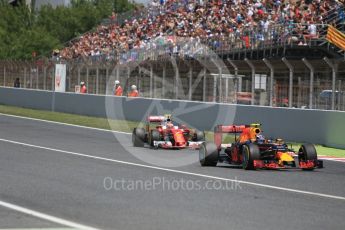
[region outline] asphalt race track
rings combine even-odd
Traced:
[[[201,168],[198,162],[180,167],[169,168],[151,165],[138,159],[126,150],[137,151],[154,156],[172,159],[188,153],[198,159],[198,152],[189,150],[177,151],[166,151],[132,147],[130,141],[119,143],[111,132],[64,125],[9,116],[0,115],[0,229],[15,228],[35,228],[64,229],[77,228],[127,230],[176,229],[200,230],[205,229],[239,229],[243,230],[258,229],[286,230],[291,229],[336,229],[343,230],[345,225],[345,164],[341,162],[324,161],[325,169],[318,169],[312,172],[295,170],[275,171],[262,170],[256,171],[247,171],[227,166]],[[138,183],[133,187],[129,186],[132,182]],[[150,182],[155,182],[156,186],[150,186]]]

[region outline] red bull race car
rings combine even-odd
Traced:
[[[178,125],[174,124],[171,118],[171,115],[167,115],[163,116],[149,116],[146,123],[145,128],[133,128],[132,139],[133,146],[138,147],[144,147],[145,143],[156,149],[160,148],[167,149],[178,149],[189,148],[198,149],[201,144],[205,141],[205,137],[204,132],[199,131],[192,129],[190,129],[183,125]]]
[[[323,162],[317,158],[317,153],[313,144],[302,144],[297,153],[291,148],[281,139],[266,139],[261,133],[260,124],[252,124],[250,125],[227,125],[229,126],[220,125],[216,126],[214,132],[214,143],[205,143],[200,146],[199,153],[199,158],[201,166],[215,166],[219,163],[227,163],[233,165],[238,165],[247,170],[258,169],[278,169],[299,168],[305,170],[312,170],[316,168],[323,168]],[[222,143],[223,141],[223,134],[229,134],[234,136],[235,142],[228,144]]]

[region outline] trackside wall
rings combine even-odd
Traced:
[[[280,137],[292,141],[316,143],[338,148],[345,148],[345,112],[331,111],[309,110],[278,108],[211,103],[141,98],[130,99],[125,97],[119,97],[96,95],[86,95],[70,93],[56,93],[48,91],[7,88],[0,87],[0,104],[45,110],[92,116],[101,117],[108,117],[114,119],[141,121],[149,114],[155,114],[172,113],[175,118],[178,122],[185,123],[198,129],[203,130],[213,130],[214,126],[218,124],[237,124],[262,123],[265,137]]]

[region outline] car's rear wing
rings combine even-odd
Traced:
[[[148,116],[147,121],[151,123],[159,123],[164,121],[165,117],[163,116]]]
[[[217,125],[214,129],[214,142],[219,149],[220,149],[223,141],[223,135],[224,133],[229,134],[238,134],[243,132],[243,130],[248,126],[244,125]]]
[[[249,126],[247,125],[218,125],[214,128],[214,132],[215,134],[218,133],[242,133],[245,128]]]
[[[231,134],[235,134],[235,142],[236,140],[236,134],[240,134],[241,133],[246,129],[254,129],[253,131],[257,133],[261,132],[260,128],[259,130],[260,124],[251,124],[249,125],[217,125],[214,129],[214,142],[220,149],[223,139],[223,135],[224,133]]]

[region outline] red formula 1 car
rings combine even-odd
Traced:
[[[171,119],[171,115],[166,115],[164,116],[149,116],[145,128],[134,128],[132,135],[132,142],[135,147],[143,147],[147,142],[152,148],[176,149],[189,148],[198,149],[201,144],[205,141],[205,136],[203,132],[187,128],[183,125],[179,126],[174,124]]]
[[[201,166],[215,166],[219,163],[228,163],[234,165],[239,165],[243,167],[243,169],[276,169],[299,168],[306,170],[310,170],[323,167],[323,162],[317,159],[317,153],[313,144],[304,144],[300,147],[298,152],[296,152],[291,148],[281,139],[272,140],[270,139],[266,139],[261,135],[260,124],[254,124],[250,125],[231,125],[227,126],[221,125],[216,126],[214,132],[214,143],[205,143],[199,147],[199,158]],[[226,144],[222,143],[224,133],[234,135],[235,141],[230,144]]]

